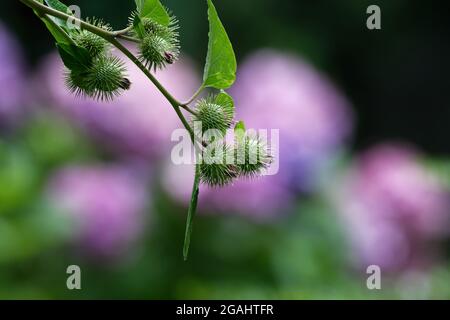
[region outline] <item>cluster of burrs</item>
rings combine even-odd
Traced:
[[[225,92],[220,94],[199,100],[196,105],[195,114],[192,118],[195,127],[195,122],[201,123],[201,131],[206,140],[214,140],[208,142],[201,156],[200,171],[201,181],[210,186],[217,186],[221,187],[232,183],[235,178],[251,178],[259,175],[271,164],[272,160],[266,142],[255,134],[246,133],[240,121],[235,127],[234,134],[234,143],[230,144],[225,139],[226,131],[234,126],[234,106],[231,98]]]
[[[78,62],[73,64],[65,63],[67,69],[65,76],[67,86],[74,93],[100,100],[111,100],[118,95],[124,90],[128,90],[131,84],[125,74],[126,70],[123,62],[118,58],[112,55],[110,51],[111,47],[107,41],[99,36],[86,30],[77,29],[71,33],[71,37],[78,47],[85,49],[86,57],[82,63]],[[90,22],[100,28],[107,30],[111,30],[109,26],[98,20],[94,20]]]

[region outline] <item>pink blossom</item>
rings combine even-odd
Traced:
[[[390,270],[397,270],[408,267],[423,267],[432,256],[433,242],[440,238],[447,229],[450,210],[447,194],[435,175],[420,164],[420,156],[413,150],[401,145],[380,145],[364,153],[356,162],[344,180],[344,184],[339,191],[339,207],[346,223],[360,263],[365,265],[375,264]]]
[[[58,209],[74,222],[76,240],[84,250],[93,255],[104,257],[116,257],[124,253],[131,244],[139,235],[145,220],[143,214],[148,202],[148,195],[145,189],[145,182],[126,168],[118,166],[79,166],[63,168],[51,179],[49,190],[50,198]]]
[[[24,63],[21,50],[18,44],[6,28],[0,23],[0,109],[0,126],[13,124],[15,122],[23,115],[25,106],[27,100],[28,92],[25,78]]]

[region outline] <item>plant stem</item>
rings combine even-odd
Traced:
[[[115,38],[110,40],[110,43],[114,45],[118,49],[134,63],[147,77],[156,87],[172,105],[179,106],[180,103],[175,99],[151,73],[140,60],[121,43]]]
[[[192,129],[180,110],[181,103],[172,96],[164,87],[150,72],[141,62],[141,61],[116,39],[116,37],[124,37],[128,40],[134,41],[134,39],[123,36],[128,32],[130,27],[119,31],[109,31],[98,27],[72,16],[49,7],[33,0],[18,0],[38,12],[44,15],[48,15],[66,20],[70,19],[80,25],[80,28],[91,32],[103,38],[115,46],[131,60],[149,79],[164,96],[173,107],[184,126],[189,132],[192,138],[194,138],[194,134]]]
[[[193,110],[186,105],[181,105],[180,107],[182,108],[193,115],[198,116],[198,113]]]
[[[131,26],[129,26],[121,30],[114,31],[113,34],[116,36],[125,35],[134,29],[133,28],[132,26]]]
[[[51,16],[65,20],[71,20],[79,25],[81,29],[89,31],[101,37],[112,44],[133,62],[147,77],[163,95],[173,107],[183,125],[189,133],[193,144],[196,151],[201,150],[196,147],[199,142],[200,147],[204,145],[203,141],[195,136],[195,133],[181,111],[181,107],[195,116],[197,114],[192,110],[187,106],[193,102],[205,87],[201,86],[187,103],[182,103],[175,99],[135,55],[126,48],[122,43],[118,41],[118,38],[134,42],[139,42],[134,38],[126,35],[133,27],[128,27],[122,30],[116,31],[111,31],[100,28],[75,17],[59,11],[47,6],[42,3],[32,0],[19,0],[39,14],[41,18],[50,23],[55,23],[47,16]],[[195,176],[191,200],[188,212],[185,239],[183,251],[184,260],[186,261],[188,257],[191,236],[193,227],[193,223],[196,212],[199,194],[200,176],[200,169],[198,164],[196,164]],[[61,30],[64,35],[67,33],[58,26]],[[68,36],[71,42],[74,41]]]
[[[109,41],[124,54],[137,66],[141,69],[141,70],[147,77],[157,88],[171,104],[181,121],[183,125],[190,134],[192,142],[194,143],[194,134],[193,130],[182,113],[180,109],[180,104],[163,86],[151,73],[132,52],[129,51],[124,45],[115,38]]]
[[[124,35],[119,35],[116,37],[127,41],[128,41],[136,43],[139,43],[140,41],[139,39],[132,37]]]
[[[114,37],[118,38],[132,42],[139,43],[139,39],[133,37],[128,34],[133,30],[133,28],[132,26],[128,26],[127,28],[120,30],[114,31],[113,33]]]
[[[187,217],[185,237],[183,249],[183,256],[185,261],[188,259],[190,243],[192,233],[193,229],[193,224],[196,213],[197,206],[198,202],[199,191],[200,177],[200,169],[197,163],[195,170],[195,176],[193,185],[192,194]]]
[[[194,101],[201,93],[205,88],[202,85],[194,94],[189,100],[183,103],[182,102],[182,106],[185,106],[186,107]]]
[[[47,6],[43,4],[33,0],[18,0],[20,1],[29,7],[39,12],[55,17],[65,20],[69,20],[69,19],[80,26],[80,28],[87,30],[104,38],[107,40],[113,39],[115,37],[114,32],[109,31],[86,22],[76,17],[62,12]]]

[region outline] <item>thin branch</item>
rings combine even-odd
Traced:
[[[193,115],[198,116],[198,113],[193,110],[186,105],[181,105],[180,107],[187,111],[188,112]]]
[[[106,39],[106,40],[110,40],[114,38],[114,33],[86,22],[76,17],[62,12],[54,9],[36,1],[32,0],[18,0],[20,1],[29,7],[41,13],[45,14],[65,20],[69,21],[69,19],[82,28],[98,35]]]
[[[112,32],[114,35],[116,37],[128,34],[129,32],[133,30],[133,26],[128,26],[128,27],[121,30],[114,31]]]
[[[141,42],[140,41],[139,39],[132,37],[124,35],[118,35],[117,38],[132,42],[137,43]]]
[[[183,115],[180,110],[180,104],[162,85],[151,73],[142,63],[139,59],[135,56],[122,44],[115,38],[109,41],[131,60],[147,77],[157,88],[164,96],[170,103],[173,107],[184,126],[189,132],[191,136],[193,143],[194,141],[194,134],[193,130]]]
[[[187,106],[191,104],[201,93],[201,92],[206,88],[202,85],[194,94],[189,100],[183,103],[182,102],[182,106]]]

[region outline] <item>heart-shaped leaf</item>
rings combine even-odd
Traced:
[[[225,107],[229,110],[232,110],[234,115],[234,101],[232,97],[227,93],[223,90],[221,90],[221,91],[215,98],[215,103],[222,106],[227,106]]]
[[[211,0],[207,0],[208,4],[209,36],[208,50],[205,67],[203,81],[203,87],[212,87],[218,89],[227,89],[233,84],[236,78],[236,72],[237,64],[233,48],[228,36],[223,25],[220,20],[215,7]]]

